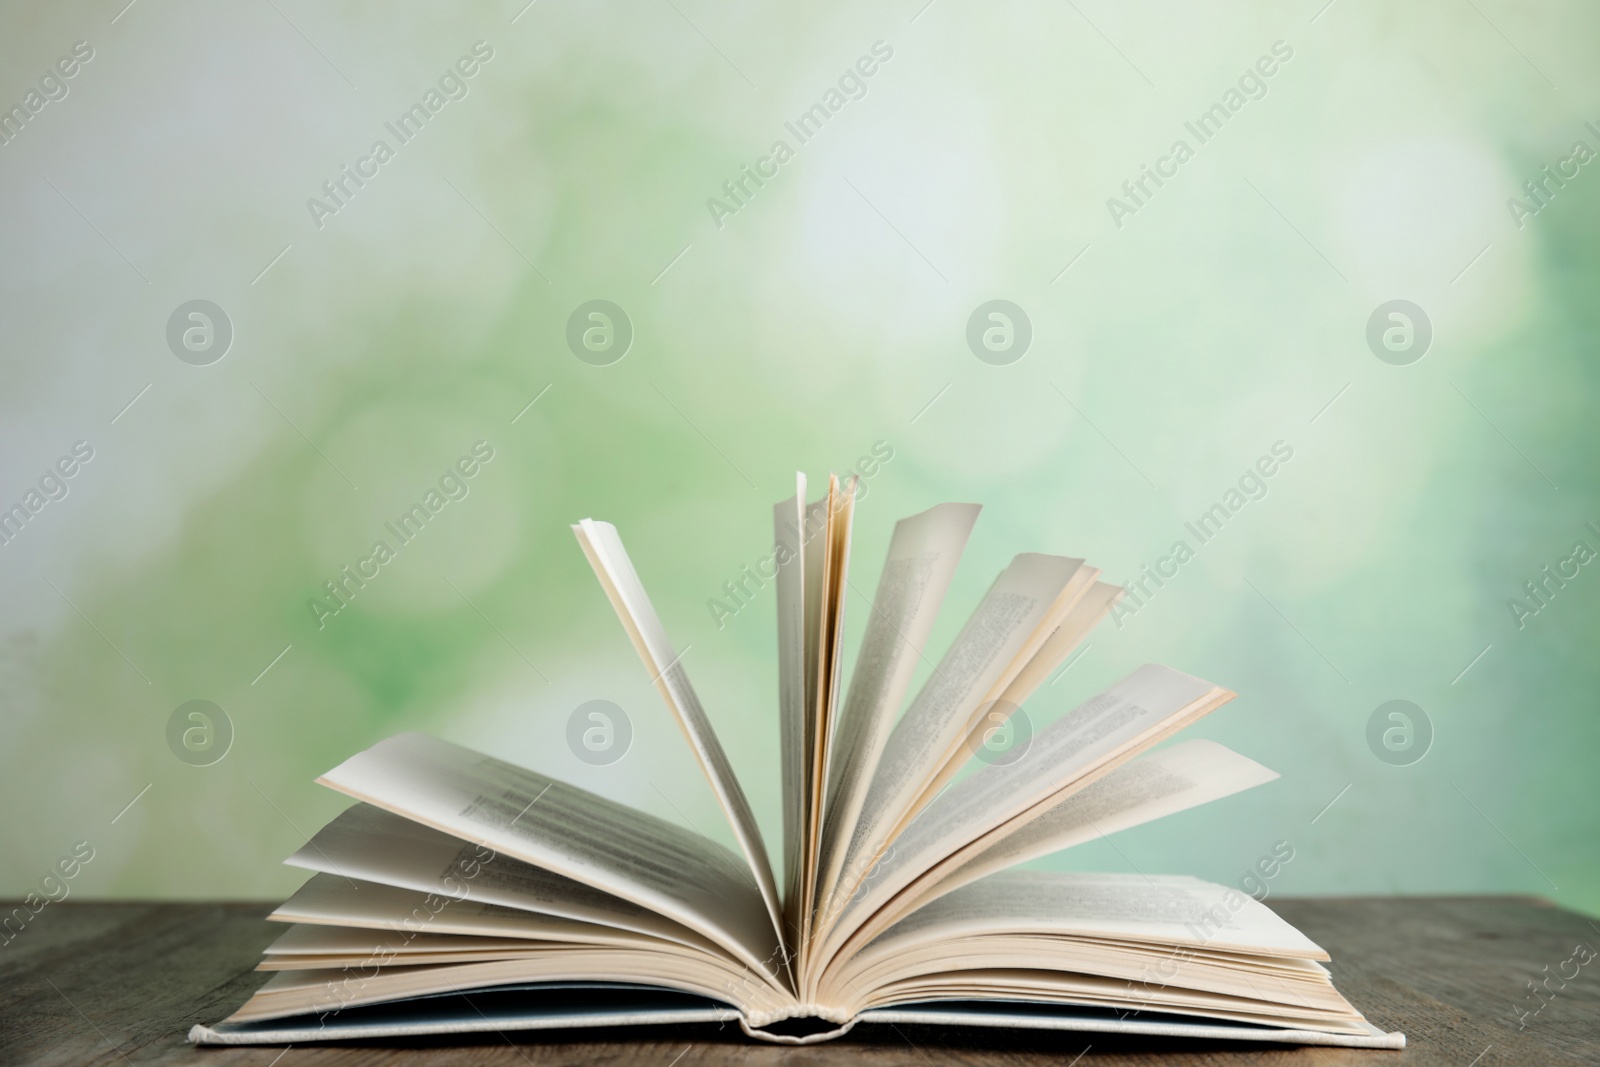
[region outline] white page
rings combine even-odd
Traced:
[[[457,947],[426,952],[395,951],[385,944],[376,944],[352,954],[329,953],[320,955],[309,954],[266,956],[254,969],[259,972],[320,970],[329,974],[350,969],[358,970],[412,967],[433,967],[447,965],[507,961],[546,957],[568,951],[574,947],[555,943],[526,942],[520,947],[495,949],[478,948],[465,943],[469,939],[457,938]]]
[[[839,612],[836,592],[838,560],[836,545],[842,523],[847,522],[846,505],[837,476],[829,475],[827,495],[806,507],[805,569],[806,663],[807,689],[803,735],[804,785],[801,801],[803,831],[802,840],[800,894],[796,910],[800,923],[797,951],[804,960],[815,906],[817,844],[821,831],[820,820],[831,692],[838,647],[835,624]]]
[[[982,744],[986,732],[1004,725],[1108,613],[1124,592],[1121,587],[1093,580],[1101,572],[1085,565],[1074,578],[1074,583],[1081,577],[1086,583],[1085,591],[1072,605],[1058,626],[996,700],[976,719],[969,723],[968,743],[956,749],[953,756],[927,784],[912,810],[925,808],[969,761]]]
[[[835,514],[827,575],[828,591],[824,609],[826,616],[823,671],[825,690],[818,702],[817,774],[812,784],[814,804],[810,862],[813,907],[820,889],[817,880],[826,815],[839,713],[843,654],[842,645],[848,599],[848,578],[858,477],[852,476],[842,487],[841,503]]]
[[[842,863],[843,871],[829,914],[838,915],[838,899],[851,897],[883,847],[893,839],[925,785],[963,742],[970,721],[986,701],[998,696],[1048,635],[1038,630],[1064,596],[1084,561],[1040,554],[1020,553],[997,579],[889,736],[868,788]]]
[[[988,765],[952,786],[923,812],[894,843],[893,852],[879,863],[848,908],[840,926],[864,920],[902,890],[963,848],[981,842],[986,849],[1002,838],[999,831],[1018,832],[1026,823],[1021,816],[1040,814],[1047,802],[1058,801],[1087,783],[1092,772],[1108,770],[1224,702],[1231,694],[1207,681],[1157,664],[1147,664],[1067,713],[1038,734],[1023,757],[1011,763]],[[873,926],[881,926],[883,917],[876,917]]]
[[[1239,995],[1255,996],[1250,984],[1260,985],[1263,979],[1329,999],[1329,1006],[1337,1006],[1327,968],[1314,960],[1215,950],[1200,946],[1176,946],[1117,938],[1082,937],[1072,933],[999,931],[949,937],[935,929],[922,931],[913,943],[888,943],[882,952],[875,946],[853,958],[849,969],[830,982],[831,1003],[841,989],[856,994],[917,976],[989,967],[1057,970],[1131,979],[1148,978],[1152,965],[1167,964],[1166,983]]]
[[[1110,978],[1130,985],[1120,995],[1138,999],[1170,989],[1196,991],[1292,1006],[1291,1010],[1348,1013],[1348,1004],[1331,985],[1326,969],[1311,960],[1275,958],[1120,940],[1112,941],[1049,933],[984,932],[974,936],[941,937],[870,958],[854,960],[850,972],[835,979],[821,999],[859,1010],[864,1002],[883,1002],[885,992],[929,979],[937,982],[974,980],[974,972],[1013,969]]]
[[[1326,952],[1260,902],[1234,889],[1186,876],[1029,871],[1005,871],[958,889],[901,920],[872,943],[873,954],[891,951],[896,946],[998,933],[1053,933],[1095,938],[1120,939],[1319,960],[1329,959]],[[1217,931],[1211,938],[1198,937],[1194,931],[1208,923]],[[1223,923],[1214,922],[1218,908],[1229,917]]]
[[[677,720],[728,819],[769,916],[774,938],[782,945],[781,902],[763,840],[750,805],[702,707],[698,697],[613,525],[585,519],[573,529],[654,683]]]
[[[830,541],[830,522],[833,511],[833,496],[837,491],[836,479],[829,477],[828,492],[818,500],[807,504],[804,514],[805,519],[802,552],[805,558],[806,682],[806,707],[809,712],[815,709],[821,693],[824,631],[826,624],[824,614],[828,557]],[[816,722],[808,716],[807,723],[814,728]]]
[[[726,849],[676,825],[575,787],[423,734],[407,733],[386,740],[340,764],[317,781],[348,795],[462,839],[472,841],[639,904],[709,937],[780,989],[784,987],[777,930],[746,865]]]
[[[1121,586],[1094,580],[1082,597],[1074,603],[1058,627],[1002,694],[1001,702],[1020,707],[1046,680],[1055,667],[1063,662],[1111,610],[1114,604],[1126,592]],[[1091,568],[1096,576],[1099,569]]]
[[[806,788],[805,718],[806,694],[806,636],[804,532],[806,476],[797,471],[795,496],[774,506],[774,558],[777,564],[775,587],[778,649],[781,783],[783,815],[786,944],[797,945],[800,939],[800,895],[804,835],[802,803]]]
[[[1072,710],[1037,735],[1027,753],[1014,763],[989,765],[955,784],[924,811],[895,842],[893,851],[872,870],[834,928],[829,944],[836,947],[847,935],[855,941],[879,929],[894,916],[876,915],[892,898],[962,848],[981,841],[984,848],[1023,827],[1035,808],[1088,781],[1091,774],[1106,771],[1230,699],[1233,694],[1204,680],[1157,664],[1146,664],[1104,692]]]
[[[942,504],[897,523],[869,613],[867,626],[840,714],[835,743],[823,842],[823,865],[820,898],[826,901],[833,891],[849,837],[865,799],[867,789],[963,551],[981,509],[978,504]]]
[[[919,896],[911,907],[923,907],[931,900],[995,872],[1248,789],[1278,778],[1278,774],[1216,742],[1197,738],[1156,751],[1122,765],[1080,791],[1068,795],[1048,811],[1029,820],[1015,832],[966,861]]]
[[[390,927],[355,928],[341,925],[328,925],[292,920],[281,935],[263,951],[264,956],[291,959],[305,955],[350,954],[367,952],[376,947],[385,947],[400,955],[415,953],[424,954],[463,945],[473,945],[489,950],[524,948],[538,940],[512,936],[446,933],[413,933]],[[426,895],[412,894],[412,899],[421,899]],[[276,921],[284,921],[284,917],[268,916]]]
[[[828,540],[829,499],[826,493],[821,499],[804,505],[801,550],[804,562],[803,579],[805,683],[804,707],[807,713],[801,722],[808,729],[814,725],[809,712],[815,707],[818,696],[823,619],[824,579]],[[810,750],[808,746],[805,751],[807,782],[810,774]]]
[[[1263,987],[1260,997],[1241,997],[1092,976],[1033,969],[996,969],[976,971],[961,971],[946,975],[930,975],[891,985],[874,995],[873,1005],[956,999],[1020,1000],[1123,1009],[1127,1013],[1166,1012],[1290,1029],[1305,1029],[1354,1035],[1369,1035],[1368,1023],[1333,990],[1333,1008],[1320,1009],[1303,1005],[1298,999],[1273,999]],[[1295,990],[1287,991],[1290,998],[1296,998]]]
[[[1146,1008],[1179,1007],[1293,1014],[1330,1021],[1360,1017],[1317,970],[1285,975],[1280,966],[1252,967],[1251,956],[1274,957],[1289,961],[1327,960],[1328,954],[1268,908],[1238,890],[1182,876],[1011,871],[988,877],[951,893],[901,921],[871,943],[843,969],[859,973],[893,958],[963,941],[979,951],[978,939],[1051,936],[1079,938],[1115,945],[1118,941],[1167,950],[1167,959],[1152,967],[1151,982],[1117,982],[1106,990],[1110,996]],[[916,998],[919,986],[928,995],[958,995],[954,987],[969,986],[976,995],[1026,995],[1026,982],[1080,982],[1080,976],[1018,972],[1010,982],[994,971],[957,972],[889,984],[872,997]],[[1229,962],[1229,955],[1260,1004],[1217,1002],[1159,978],[1179,978],[1197,958],[1208,967]],[[1041,941],[1042,967],[1049,968],[1050,946]],[[858,988],[845,973],[829,984]]]
[[[513,908],[634,931],[711,950],[714,945],[701,935],[657,913],[577,881],[426,826],[368,804],[357,803],[340,814],[284,862],[292,866],[326,873],[339,879],[376,883],[449,898],[465,898]]]
[[[239,1023],[330,1011],[428,994],[463,991],[513,984],[555,982],[613,982],[677,988],[733,1004],[756,1018],[781,1017],[793,1000],[766,985],[745,985],[745,977],[726,960],[599,946],[544,954],[525,959],[426,967],[377,968],[370,976],[360,972],[310,969],[279,971],[224,1022]]]
[[[373,942],[373,931],[387,931],[398,943],[409,944],[421,937],[448,935],[506,939],[639,946],[669,944],[648,935],[516,909],[480,900],[454,898],[369,882],[356,882],[318,872],[268,917],[274,921],[313,924],[335,931],[351,927],[370,932],[351,936]],[[727,956],[708,943],[703,953]],[[278,942],[268,952],[279,950]]]
[[[781,561],[776,591],[779,633],[780,713],[785,829],[785,891],[782,899],[786,953],[793,957],[805,940],[812,868],[807,851],[814,772],[814,756],[821,642],[823,589],[830,510],[828,496],[808,504],[805,500],[807,481],[803,472],[796,472],[796,496],[774,507],[775,554]]]

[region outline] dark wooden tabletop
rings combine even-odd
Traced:
[[[751,1043],[729,1029],[610,1032],[588,1040],[510,1035],[471,1041],[416,1041],[369,1045],[196,1049],[184,1040],[189,1025],[227,1016],[266,976],[252,970],[262,948],[281,930],[261,920],[270,906],[245,903],[52,903],[0,950],[0,1065],[185,1065],[189,1067],[329,1067],[364,1064],[542,1067],[546,1065],[630,1064],[687,1067],[703,1063],[812,1065],[832,1062],[937,1067],[947,1064],[1163,1065],[1448,1065],[1458,1067],[1600,1065],[1600,924],[1533,898],[1443,898],[1272,899],[1271,906],[1332,953],[1336,986],[1379,1027],[1406,1032],[1410,1046],[1402,1052],[1182,1042],[909,1027],[859,1028],[843,1040],[801,1049]]]

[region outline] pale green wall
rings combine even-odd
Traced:
[[[1590,164],[1519,230],[1506,200],[1580,139],[1600,150],[1595,11],[1585,6],[1266,3],[1203,16],[1160,5],[870,5],[562,4],[479,4],[405,15],[373,5],[277,5],[62,5],[8,16],[0,41],[0,104],[9,104],[80,38],[95,55],[0,154],[1,506],[10,506],[80,438],[95,456],[0,554],[0,894],[23,893],[81,838],[96,849],[75,894],[279,897],[299,881],[277,862],[342,805],[311,779],[350,753],[402,728],[434,730],[725,835],[710,799],[566,527],[586,515],[619,525],[771,835],[778,815],[771,590],[718,629],[705,602],[769,548],[769,504],[790,491],[793,470],[850,466],[880,440],[894,450],[862,504],[855,585],[871,589],[893,519],[944,499],[987,505],[937,633],[943,642],[1014,551],[1076,553],[1130,579],[1280,439],[1294,457],[1136,616],[1103,628],[1068,674],[1028,705],[1041,722],[1147,658],[1208,676],[1242,695],[1198,729],[1283,772],[1280,782],[1072,855],[1070,863],[1235,879],[1280,838],[1296,848],[1275,892],[1530,892],[1600,911],[1595,780],[1600,567],[1587,566],[1520,630],[1506,601],[1600,524],[1596,443],[1600,164]],[[479,439],[495,457],[357,599],[319,632],[306,601]],[[315,225],[306,201],[480,39],[494,58],[336,214]],[[636,738],[620,763],[591,768],[566,749],[567,714],[595,697],[627,709]],[[591,367],[566,349],[567,315],[594,297],[622,305],[637,334],[621,363]],[[1395,697],[1425,708],[1437,736],[1421,763],[1387,766],[1366,745],[1368,715]],[[167,718],[192,698],[224,707],[237,735],[220,763],[188,767],[167,747]],[[192,367],[167,350],[168,315],[197,297],[219,303],[236,330],[225,359]],[[992,367],[966,348],[968,314],[995,297],[1025,308],[1035,337],[1019,363]],[[1424,307],[1435,337],[1421,362],[1393,367],[1367,349],[1368,315],[1397,297]],[[1294,53],[1207,145],[1183,129],[1278,40]],[[894,54],[807,145],[783,129],[881,39]],[[705,201],[783,137],[796,156],[718,229]],[[1196,155],[1118,228],[1106,200],[1182,136]]]

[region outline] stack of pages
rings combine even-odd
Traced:
[[[808,504],[802,475],[795,496],[774,508],[783,845],[781,885],[746,796],[613,526],[585,519],[573,530],[731,824],[736,852],[673,823],[536,772],[420,734],[397,735],[351,758],[318,780],[357,801],[287,861],[316,873],[270,918],[290,924],[259,965],[273,976],[228,1020],[190,1031],[195,1043],[256,1044],[638,1024],[734,1022],[758,1039],[801,1044],[840,1036],[858,1023],[931,1023],[1399,1048],[1405,1037],[1376,1029],[1332,987],[1323,950],[1247,894],[1187,877],[1010,871],[1016,865],[1276,778],[1273,772],[1209,740],[1155,747],[1235,694],[1171,668],[1148,664],[1060,717],[1007,758],[972,759],[1109,611],[1121,592],[1081,559],[1022,553],[1001,573],[937,664],[922,652],[979,508],[945,503],[897,523],[847,690],[839,678],[855,486],[831,477],[823,499]],[[928,679],[899,715],[920,663]]]

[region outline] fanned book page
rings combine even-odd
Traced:
[[[973,504],[941,504],[897,523],[870,601],[849,574],[857,486],[832,476],[815,502],[798,474],[793,496],[773,507],[775,582],[782,847],[774,864],[746,795],[616,529],[589,519],[574,525],[578,544],[733,830],[733,851],[684,826],[518,765],[414,732],[381,740],[318,779],[356,801],[287,859],[310,879],[268,918],[284,927],[263,955],[264,984],[226,1020],[190,1031],[194,1043],[241,1045],[735,1022],[754,1039],[800,1045],[838,1038],[855,1027],[915,1023],[1400,1049],[1405,1036],[1376,1029],[1334,988],[1324,951],[1247,894],[1188,877],[1015,871],[1017,865],[1272,781],[1274,772],[1212,741],[1166,742],[1234,696],[1224,685],[1150,663],[1072,708],[1056,708],[1047,683],[1123,594],[1084,559],[1033,552],[1014,557],[942,651],[926,647],[980,510]],[[1010,759],[971,765],[985,731],[1002,728],[1028,701],[1047,725]],[[851,678],[843,675],[845,606],[854,593],[863,624]],[[908,692],[920,665],[928,677],[914,697]]]
[[[666,633],[614,527],[607,523],[585,520],[573,529],[599,580],[669,709],[673,712],[728,819],[767,911],[775,933],[782,931],[782,906],[768,856],[754,814],[669,637]]]
[[[804,848],[804,798],[808,792],[806,761],[807,635],[805,568],[806,476],[797,472],[795,496],[773,507],[775,590],[777,613],[777,662],[779,685],[778,705],[783,846],[785,942],[796,945],[801,937],[802,859]]]
[[[854,895],[829,936],[824,963],[842,946],[865,943],[900,914],[890,906],[894,898],[922,874],[967,846],[991,846],[1028,823],[1022,816],[1038,817],[1077,788],[1226,701],[1232,694],[1203,680],[1157,665],[1147,665],[1072,711],[1041,732],[1023,757],[1014,762],[989,765],[964,779],[932,803],[895,843],[894,853],[878,863],[859,886],[849,886]]]
[[[839,721],[823,838],[819,897],[828,900],[836,888],[849,835],[844,830],[855,826],[893,721],[911,681],[980,509],[977,505],[943,504],[897,523],[879,582],[868,608],[865,633]]]
[[[553,779],[419,733],[391,737],[330,771],[318,781],[349,796],[463,840],[477,842],[523,862],[560,874],[691,928],[775,982],[780,981],[778,941],[754,879],[739,858],[721,846],[676,825]]]

